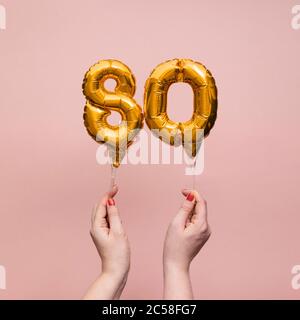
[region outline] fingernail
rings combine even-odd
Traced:
[[[115,203],[114,199],[110,198],[110,200],[109,198],[107,202],[109,206],[111,206],[115,205]]]
[[[193,193],[189,193],[186,198],[187,200],[192,202],[194,200],[194,196]]]

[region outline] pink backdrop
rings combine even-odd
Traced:
[[[98,1],[94,0],[76,1],[0,0],[7,10],[7,29],[0,31],[1,181],[0,264],[6,267],[7,275],[7,290],[0,290],[1,299],[57,299],[80,298],[99,271],[100,263],[89,235],[90,210],[109,184],[110,168],[96,164],[95,156],[97,145],[86,133],[82,119],[84,100],[80,87],[85,71],[99,59],[117,58],[132,68],[137,80],[136,100],[142,105],[144,83],[152,69],[159,63],[171,58],[186,57],[203,62],[214,74],[219,90],[219,110],[217,122],[205,144],[205,171],[198,181],[200,191],[208,201],[212,237],[193,263],[192,274],[195,296],[200,299],[215,298],[283,298],[300,299],[300,292],[291,288],[291,268],[300,262],[299,134],[300,32],[291,28],[291,7],[297,3],[289,0],[239,1],[192,0],[180,1]],[[181,203],[180,188],[191,184],[191,177],[184,176],[184,165],[123,165],[118,174],[120,192],[116,199],[131,242],[132,252],[132,267],[123,298],[160,298],[162,294],[162,244],[167,225]],[[178,119],[187,120],[191,111],[192,92],[184,86],[177,85],[170,98],[169,105],[170,115]]]

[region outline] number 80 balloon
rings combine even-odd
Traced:
[[[217,114],[217,90],[214,79],[209,71],[201,63],[186,59],[174,59],[158,65],[152,72],[145,85],[144,106],[145,119],[148,126],[163,141],[176,146],[182,143],[189,157],[195,157],[201,144],[203,137],[197,130],[204,130],[204,136],[208,135],[214,124]],[[143,112],[133,98],[135,91],[135,79],[129,68],[121,62],[116,60],[101,60],[89,69],[85,76],[83,84],[83,92],[87,99],[84,114],[84,123],[89,134],[97,141],[101,143],[107,143],[114,168],[119,166],[125,154],[126,148],[132,143],[134,138],[142,127],[143,123]],[[194,93],[194,110],[190,120],[182,123],[170,120],[167,113],[167,95],[169,87],[176,82],[185,82],[191,85]],[[107,121],[107,117],[111,114],[111,110],[119,112],[122,118],[122,123],[118,126],[112,126]],[[111,77],[118,83],[114,92],[109,92],[104,86],[104,82]]]

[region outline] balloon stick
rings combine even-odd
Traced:
[[[113,187],[116,183],[116,176],[117,168],[115,168],[112,164],[111,167],[111,176],[110,185],[110,189],[111,191]]]

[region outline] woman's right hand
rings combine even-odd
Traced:
[[[183,202],[181,207],[176,215],[173,219],[170,224],[165,238],[163,260],[164,274],[164,299],[173,300],[193,299],[193,295],[192,286],[189,273],[189,267],[191,262],[209,238],[210,234],[210,230],[207,219],[207,208],[206,201],[194,190],[183,190],[182,193],[186,198]]]
[[[183,190],[182,193],[186,198],[183,202],[180,209],[171,222],[168,229],[165,240],[163,260],[165,266],[172,266],[186,270],[188,270],[190,264],[193,259],[198,253],[210,236],[211,232],[207,219],[207,205],[205,200],[194,190]]]

